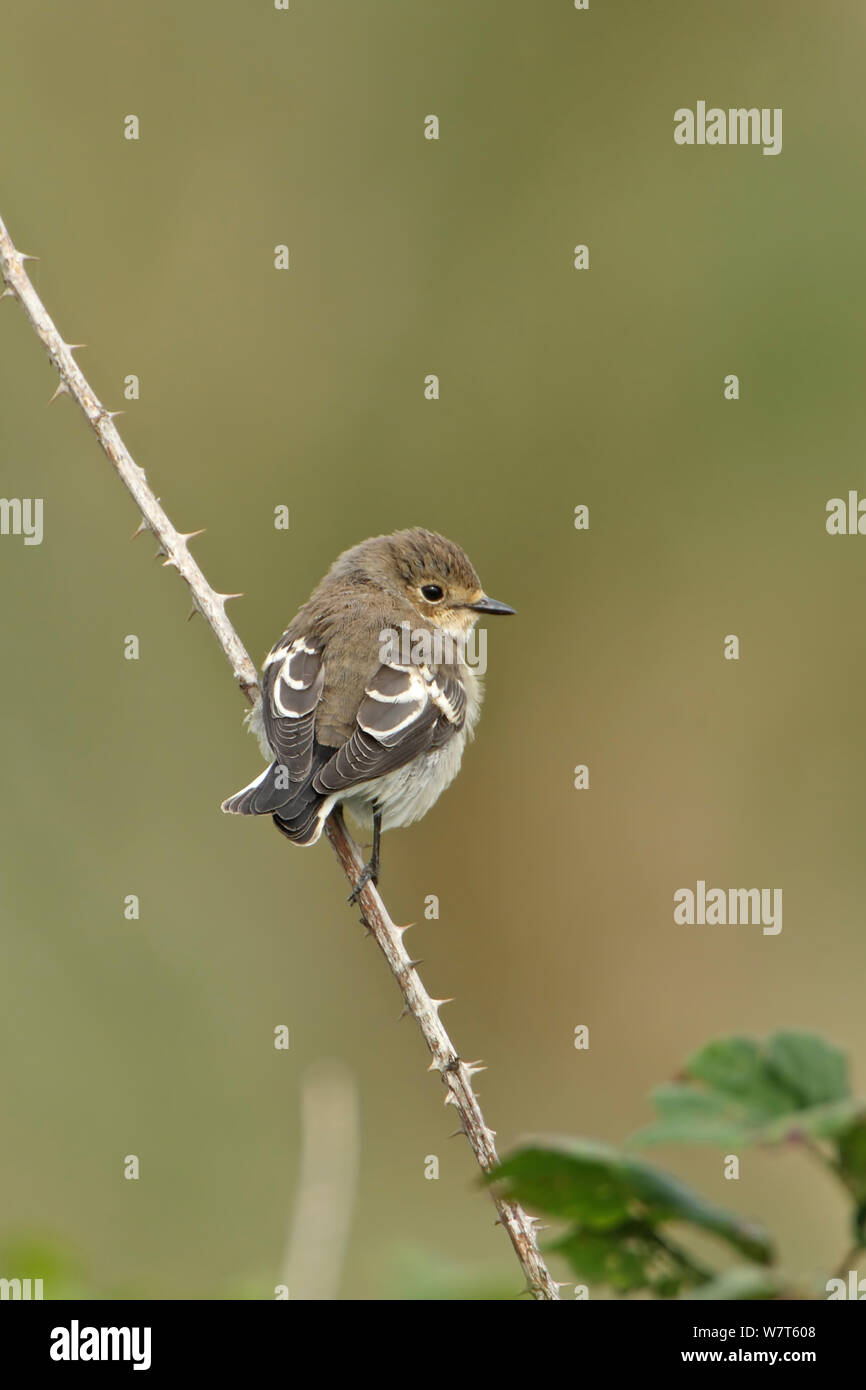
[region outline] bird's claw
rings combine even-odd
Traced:
[[[366,886],[370,883],[377,884],[377,874],[372,864],[367,864],[362,871],[359,879],[353,891],[346,900],[350,903],[355,904],[359,899],[361,893]]]

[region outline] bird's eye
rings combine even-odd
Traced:
[[[443,598],[443,590],[439,585],[433,584],[426,584],[421,587],[420,591],[423,597],[431,602],[437,602]]]

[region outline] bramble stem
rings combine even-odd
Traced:
[[[102,405],[73,357],[74,348],[63,340],[26,273],[26,257],[17,251],[0,217],[0,271],[7,287],[0,299],[11,296],[18,300],[59,374],[61,382],[55,394],[69,394],[81,408],[105,452],[142,514],[141,528],[155,533],[166,565],[175,567],[190,589],[195,609],[205,617],[229,662],[239,687],[252,705],[260,695],[256,669],[226,613],[226,600],[239,595],[220,594],[211,587],[187,546],[194,533],[178,533],[150,487],[143,469],[136,464],[113,422],[113,415]],[[448,1090],[444,1103],[453,1104],[480,1168],[486,1175],[498,1165],[493,1132],[486,1125],[470,1080],[481,1064],[461,1061],[439,1018],[439,1010],[445,1001],[431,999],[403,945],[402,937],[407,928],[394,924],[376,887],[370,882],[357,895],[364,921],[381,949],[403,995],[405,1010],[415,1018],[432,1058],[430,1070],[438,1071]],[[534,1229],[536,1222],[515,1201],[505,1201],[492,1193],[499,1219],[508,1234],[526,1278],[528,1289],[537,1300],[558,1300],[559,1294],[538,1249]],[[326,825],[327,836],[353,888],[357,887],[364,860],[337,810]]]

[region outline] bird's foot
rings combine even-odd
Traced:
[[[378,868],[371,862],[365,865],[354,889],[347,899],[348,902],[354,904],[358,901],[361,893],[366,886],[370,883],[377,886],[378,878]]]

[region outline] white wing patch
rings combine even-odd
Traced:
[[[305,638],[299,638],[287,649],[277,650],[269,656],[266,666],[282,657],[282,663],[272,680],[272,702],[275,713],[282,718],[301,719],[310,713],[311,705],[317,704],[324,680],[324,672],[317,649],[308,644]]]
[[[278,761],[287,764],[292,782],[302,781],[309,773],[312,761],[316,712],[324,688],[325,672],[320,650],[308,639],[301,637],[290,643],[284,638],[274,647],[265,662],[263,677],[262,717],[269,745]]]

